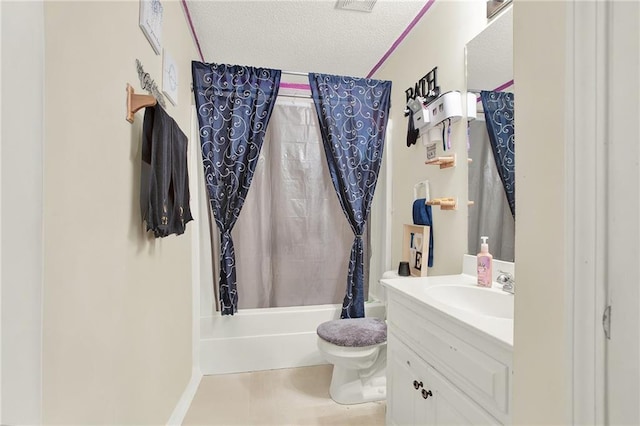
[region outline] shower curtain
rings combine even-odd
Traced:
[[[232,235],[235,244],[237,282],[241,293],[238,305],[240,309],[335,304],[341,303],[344,296],[344,278],[347,273],[350,248],[353,241],[353,234],[335,194],[324,155],[316,112],[311,99],[285,98],[276,101],[250,189]],[[369,257],[368,242],[365,258]],[[368,262],[364,263],[368,276]]]
[[[258,160],[264,137],[278,92],[281,72],[277,70],[234,65],[210,64],[192,61],[193,85],[199,124],[199,131],[206,185],[212,212],[220,234],[220,255],[219,296],[220,310],[223,315],[233,315],[238,309],[238,294],[236,288],[236,260],[231,232],[237,220],[247,195]]]
[[[346,293],[343,302],[341,318],[364,318],[364,235],[381,165],[387,123],[389,115],[391,88],[392,84],[388,81],[310,73],[309,82],[318,117],[326,157],[333,185],[341,206],[355,236],[350,255]]]
[[[480,237],[484,235],[488,236],[490,251],[496,260],[514,261],[514,246],[515,224],[514,218],[511,212],[504,188],[496,166],[487,128],[484,120],[475,120],[470,123],[469,132],[470,145],[469,158],[473,158],[473,162],[469,164],[469,199],[474,201],[475,205],[469,208],[468,233],[468,253],[474,255],[480,251]]]

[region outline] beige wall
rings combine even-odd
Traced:
[[[571,406],[568,375],[570,370],[568,364],[571,343],[567,326],[568,315],[565,297],[565,255],[567,248],[565,237],[565,156],[564,145],[566,116],[565,75],[566,11],[567,5],[563,2],[536,2],[515,0],[514,9],[514,78],[517,83],[515,91],[515,118],[518,137],[518,162],[516,170],[518,213],[516,223],[516,261],[517,289],[515,301],[513,419],[515,424],[568,424]]]
[[[140,141],[143,112],[139,112],[133,125],[125,121],[125,86],[128,81],[141,93],[134,60],[138,57],[157,84],[161,83],[161,56],[156,56],[138,26],[138,1],[121,2],[45,2],[45,68],[44,248],[43,419],[45,423],[84,424],[161,424],[168,420],[191,376],[191,223],[184,235],[155,240],[144,232],[139,207]],[[178,64],[180,90],[178,107],[168,106],[168,111],[188,136],[190,119],[190,61],[198,57],[180,4],[176,1],[164,1],[163,43]]]
[[[467,250],[467,208],[466,203],[468,191],[466,157],[466,123],[463,119],[454,124],[452,134],[452,151],[462,160],[455,169],[440,169],[436,166],[425,166],[426,152],[420,140],[410,148],[406,146],[407,119],[403,113],[406,104],[405,91],[434,67],[438,66],[438,84],[443,92],[455,90],[464,91],[466,87],[464,45],[486,26],[485,3],[474,1],[436,1],[428,12],[373,77],[393,80],[392,107],[391,117],[394,125],[392,137],[393,145],[386,147],[393,149],[392,178],[393,182],[392,221],[392,268],[396,269],[401,258],[402,230],[403,224],[412,222],[413,185],[426,179],[430,181],[432,197],[458,196],[459,208],[455,211],[443,211],[434,207],[434,267],[428,271],[430,275],[439,275],[460,273],[462,268],[462,256]],[[442,147],[438,146],[438,155],[443,155]]]

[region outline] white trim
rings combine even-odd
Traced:
[[[40,191],[39,195],[40,199],[40,252],[40,284],[39,291],[40,296],[39,317],[39,338],[40,344],[38,380],[38,408],[39,424],[44,424],[44,418],[44,338],[45,280],[45,223],[44,219],[45,215],[45,178],[46,138],[47,119],[45,107],[46,97],[46,41],[45,18],[45,9],[44,0],[37,0],[39,7],[38,19],[37,24],[41,29],[40,37],[41,49],[41,67],[42,103],[40,107],[42,119],[42,128],[40,140],[40,147],[41,151],[40,162]]]
[[[181,425],[194,398],[202,377],[199,368],[193,368],[192,375],[190,380],[166,425]]]
[[[608,87],[606,102],[606,114],[609,124],[606,130],[608,158],[607,183],[607,263],[606,278],[607,302],[612,305],[610,340],[606,340],[606,404],[605,423],[613,425],[619,424],[640,425],[640,419],[640,293],[638,285],[640,281],[640,265],[637,260],[640,249],[640,201],[639,197],[640,169],[640,135],[639,131],[640,103],[640,26],[640,3],[611,0],[606,2],[607,42],[606,66]]]
[[[172,425],[178,425],[182,424],[203,376],[200,367],[200,281],[201,277],[200,270],[200,237],[199,230],[195,221],[190,224],[191,245],[192,287],[192,375],[167,424]],[[197,130],[197,115],[195,106],[191,106],[191,117],[190,142],[188,146],[190,186],[192,188],[198,188],[198,173],[194,172],[199,165],[198,158],[199,141]],[[191,212],[198,212],[200,191],[192,190],[190,204]]]
[[[389,118],[387,128],[386,146],[385,153],[386,158],[385,195],[385,205],[384,209],[385,213],[384,222],[384,230],[385,234],[384,239],[385,246],[383,257],[383,271],[392,269],[393,265],[391,265],[392,259],[392,226],[393,204],[393,178],[392,180],[393,172],[392,142],[393,126],[393,122]],[[380,289],[381,292],[385,290]]]
[[[2,409],[3,402],[2,391],[3,385],[2,376],[2,341],[3,341],[1,332],[2,328],[2,250],[2,244],[0,243],[0,424],[3,424]],[[2,178],[1,180],[2,172],[2,118],[2,102],[0,102],[0,242],[2,241],[2,219],[1,221],[2,213]],[[0,51],[0,93],[2,93],[2,55]],[[0,2],[0,37],[2,34],[2,14],[3,4]]]
[[[570,382],[569,388],[571,405],[569,414],[572,424],[604,424],[604,379],[605,375],[604,338],[600,324],[600,316],[605,305],[606,231],[606,191],[607,161],[605,145],[607,124],[606,101],[608,92],[606,71],[607,13],[607,4],[600,2],[568,2],[567,7],[567,28],[566,111],[566,204],[566,280],[567,284],[565,296],[567,305],[568,337],[567,365]]]
[[[200,290],[201,280],[200,234],[199,227],[195,225],[195,221],[191,223],[190,235],[191,233],[192,283],[192,366],[195,371],[200,372],[200,302],[201,294]],[[191,106],[191,142],[189,145],[189,168],[191,171],[189,184],[191,188],[198,188],[198,180],[199,174],[194,172],[200,167],[199,156],[199,152],[200,146],[198,132],[197,114],[195,106]],[[199,211],[201,192],[197,190],[192,190],[191,194],[190,207],[192,212]]]

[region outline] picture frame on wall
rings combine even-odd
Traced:
[[[166,98],[170,101],[172,105],[176,106],[178,102],[178,69],[176,64],[171,55],[167,51],[166,49],[163,49],[163,61],[162,84],[162,90]]]
[[[162,45],[162,33],[163,7],[160,0],[140,0],[140,8],[139,25],[157,56],[161,53]]]

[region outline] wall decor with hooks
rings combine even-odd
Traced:
[[[418,100],[423,103],[429,103],[438,98],[440,94],[440,88],[437,84],[437,67],[435,67],[426,74],[412,87],[405,90],[407,105],[412,100]],[[405,110],[405,116],[409,115],[409,111]]]
[[[158,87],[157,83],[152,79],[149,73],[145,72],[140,60],[136,59],[136,67],[142,89],[147,91],[151,95],[155,97],[160,105],[164,108],[166,108],[166,102],[163,95]]]

